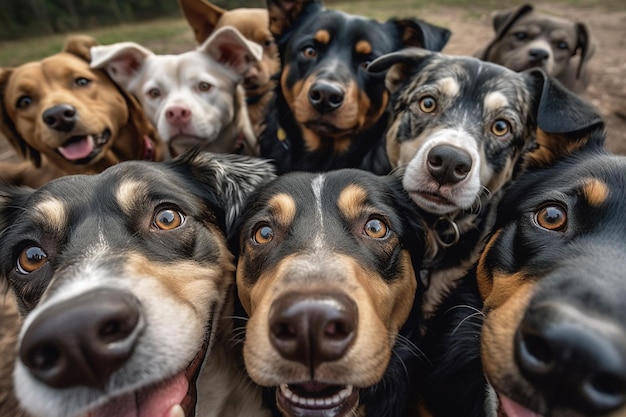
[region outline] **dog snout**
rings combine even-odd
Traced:
[[[427,163],[428,169],[431,175],[440,185],[451,184],[455,184],[460,182],[466,178],[472,167],[472,159],[470,154],[464,150],[454,146],[446,145],[437,145],[428,152],[427,159]]]
[[[22,340],[19,353],[22,361],[33,376],[48,385],[57,388],[65,388],[83,385],[99,387],[103,385],[113,373],[121,367],[132,355],[143,323],[138,300],[127,293],[111,289],[97,289],[52,306],[38,316],[28,328]]]
[[[533,48],[529,50],[529,59],[531,62],[540,63],[547,61],[550,55],[548,50],[541,48]]]
[[[42,115],[43,120],[46,125],[47,126],[52,129],[64,132],[68,132],[73,129],[77,121],[77,111],[75,107],[68,104],[59,104],[61,105],[56,105],[44,111]]]
[[[523,375],[542,392],[546,394],[548,402],[576,411],[582,415],[604,415],[626,404],[626,333],[617,330],[617,326],[609,332],[604,332],[598,329],[605,328],[604,321],[588,322],[572,312],[570,308],[564,308],[556,303],[547,303],[528,310],[516,335],[515,346],[515,359]]]
[[[170,125],[175,126],[183,126],[187,125],[190,121],[192,116],[192,111],[188,107],[181,105],[173,105],[166,110],[166,119]]]
[[[269,317],[271,343],[282,357],[303,364],[313,371],[322,363],[341,359],[355,340],[357,330],[358,312],[355,302],[343,294],[322,295],[313,296],[309,294],[296,294],[290,293],[280,297],[272,305]]]
[[[335,84],[320,80],[318,80],[313,84],[309,90],[308,98],[311,104],[318,112],[323,114],[331,112],[341,107],[344,101],[345,95],[345,91],[339,86]]]

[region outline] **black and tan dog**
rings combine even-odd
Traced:
[[[418,333],[419,310],[413,303],[418,286],[414,271],[419,266],[423,250],[422,230],[415,210],[397,178],[377,176],[369,172],[345,169],[324,173],[291,173],[281,176],[252,197],[242,215],[239,235],[233,237],[240,250],[237,269],[237,285],[241,302],[248,315],[244,352],[246,368],[254,381],[261,385],[276,388],[273,400],[284,416],[332,417],[355,416],[403,416],[409,400],[415,397],[410,388],[414,374],[409,372],[419,353],[411,342]]]
[[[202,416],[264,416],[260,393],[246,377],[231,336],[235,277],[233,258],[226,244],[225,234],[247,193],[274,176],[271,163],[232,155],[193,154],[171,163],[124,162],[96,175],[65,176],[38,189],[2,187],[0,193],[0,278],[7,280],[25,320],[19,335],[14,375],[16,393],[22,406],[35,416],[58,417],[89,416],[160,416],[167,417]]]
[[[388,104],[388,94],[384,86],[384,74],[371,74],[364,71],[367,64],[379,56],[409,46],[418,46],[440,51],[448,40],[450,32],[417,19],[391,19],[383,23],[362,17],[324,8],[321,0],[269,0],[268,5],[271,31],[278,45],[282,65],[276,101],[268,115],[267,127],[261,138],[261,155],[275,160],[280,172],[295,170],[320,171],[339,168],[363,167],[379,173],[387,173],[389,166],[383,155],[381,162],[373,149],[382,139],[388,118],[383,117]]]
[[[531,5],[526,4],[513,9],[508,9],[494,14],[493,21],[495,38],[474,55],[481,59],[503,65],[516,71],[520,71],[531,68],[541,68],[575,93],[582,93],[590,83],[591,75],[587,64],[595,50],[589,27],[584,23],[536,12]]]
[[[402,172],[404,187],[426,218],[429,251],[421,276],[427,287],[423,307],[426,316],[430,316],[447,294],[475,263],[483,246],[483,239],[490,231],[495,219],[495,209],[504,189],[519,172],[524,155],[537,146],[536,131],[540,129],[549,133],[576,132],[598,122],[598,116],[591,106],[553,81],[540,70],[518,73],[504,67],[469,57],[452,57],[416,48],[409,48],[382,57],[370,64],[368,71],[388,70],[387,87],[394,93],[391,100],[392,118],[386,137],[387,154],[393,167]]]

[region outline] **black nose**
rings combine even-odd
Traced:
[[[29,326],[22,340],[19,353],[22,361],[34,377],[48,385],[57,388],[65,388],[83,385],[98,387],[103,385],[112,373],[121,367],[132,355],[140,331],[143,325],[139,308],[139,301],[129,294],[114,289],[98,289],[52,306],[38,316]]]
[[[515,358],[522,374],[544,394],[549,403],[575,411],[577,415],[604,415],[626,405],[626,333],[618,331],[603,332],[598,330],[609,326],[610,320],[606,321],[606,326],[599,320],[581,320],[582,315],[572,313],[574,307],[567,306],[563,309],[563,304],[547,303],[536,306],[527,312],[516,335],[515,346]],[[620,324],[615,323],[615,329],[620,328]],[[594,326],[593,321],[597,321],[598,325]]]
[[[43,113],[42,117],[45,124],[52,129],[65,132],[71,131],[75,126],[77,119],[77,112],[74,106],[66,104],[60,104],[62,105],[57,105],[48,109]]]
[[[533,48],[529,50],[529,59],[534,62],[541,62],[547,60],[549,57],[549,51],[546,50],[541,48]]]
[[[309,100],[312,106],[320,113],[327,113],[336,110],[343,104],[345,93],[341,87],[333,83],[329,83],[324,81],[316,81],[311,87],[309,91]]]
[[[440,185],[451,184],[455,184],[465,179],[470,171],[472,166],[472,157],[465,151],[457,147],[449,145],[437,145],[430,150],[427,156],[427,163],[428,169],[431,175]]]
[[[270,340],[275,349],[286,359],[301,363],[313,370],[323,362],[334,361],[343,357],[355,339],[357,327],[358,313],[356,304],[348,297],[342,294],[320,295],[295,294],[291,293],[278,298],[272,305],[269,316],[270,334]]]

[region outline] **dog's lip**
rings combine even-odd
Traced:
[[[332,124],[327,122],[322,119],[317,119],[315,120],[309,121],[304,124],[308,129],[322,136],[331,137],[341,136],[345,136],[349,134],[357,134],[357,129],[353,128],[345,129],[341,129]]]
[[[443,206],[447,207],[452,206],[456,207],[456,204],[444,196],[439,193],[423,190],[410,190],[408,191],[411,196],[415,196],[427,201],[432,204],[439,206]]]
[[[102,148],[109,140],[111,136],[111,130],[107,129],[98,134],[75,135],[66,140],[57,150],[62,157],[77,164],[82,164],[87,163],[90,161],[101,152]]]
[[[281,384],[277,390],[276,397],[280,408],[287,416],[300,417],[337,417],[350,415],[357,407],[359,400],[359,389],[351,385],[337,385],[327,384],[315,381],[308,381],[303,383],[293,384]]]
[[[506,396],[500,394],[498,395],[499,403],[498,412],[497,416],[500,417],[543,417],[543,416],[530,410]]]

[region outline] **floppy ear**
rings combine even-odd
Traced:
[[[378,73],[387,71],[385,83],[388,90],[392,93],[398,90],[405,80],[409,79],[417,70],[418,65],[425,59],[434,55],[437,53],[421,48],[406,48],[399,51],[390,53],[382,56],[371,62],[367,67],[368,73]]]
[[[280,46],[287,42],[291,33],[295,27],[298,27],[302,20],[312,14],[316,13],[324,8],[323,4],[321,0],[266,0],[269,16],[269,25],[270,31],[275,38],[278,45]]]
[[[147,58],[154,55],[153,52],[134,42],[123,42],[104,46],[95,46],[91,48],[91,68],[100,69],[104,69],[113,81],[125,89],[128,89],[129,85],[139,73],[144,62]]]
[[[580,59],[576,74],[576,78],[580,79],[583,70],[589,60],[593,55],[595,51],[595,46],[592,42],[589,29],[587,25],[578,21],[576,24],[577,32],[577,43],[575,51],[576,54],[580,50]]]
[[[89,36],[85,35],[72,35],[67,38],[64,46],[63,51],[70,53],[82,59],[87,62],[90,62],[91,56],[90,49],[94,46],[98,45],[98,42],[93,38]]]
[[[200,43],[204,42],[210,35],[214,31],[217,24],[220,19],[225,12],[225,10],[205,0],[179,0],[179,5],[183,12],[185,18],[193,30],[195,35],[196,41]]]
[[[396,26],[400,34],[403,45],[409,47],[419,47],[433,51],[441,51],[449,40],[451,33],[448,29],[437,26],[418,19],[391,19],[387,22]]]
[[[581,148],[594,147],[602,147],[604,143],[604,123],[600,116],[590,104],[564,87],[561,83],[550,77],[540,69],[534,69],[526,72],[532,83],[536,102],[537,148],[528,154],[525,159],[530,165],[543,166],[552,164],[556,159],[574,152]]]
[[[491,48],[505,36],[513,24],[523,16],[533,11],[533,6],[529,4],[525,4],[513,9],[509,9],[497,12],[493,15],[493,20],[492,22],[495,33],[495,37],[480,51],[473,55],[482,60],[489,60],[489,56],[491,51]]]
[[[233,154],[220,154],[192,151],[172,161],[173,165],[183,169],[190,169],[189,173],[195,181],[202,184],[215,193],[218,206],[224,211],[225,231],[228,233],[239,215],[248,196],[258,188],[276,177],[274,165],[268,161],[263,159]]]
[[[225,26],[214,32],[198,49],[201,52],[210,56],[221,64],[230,68],[236,73],[241,76],[247,71],[251,62],[257,62],[261,60],[263,52],[262,47],[256,43],[249,41],[235,28],[231,26]]]

